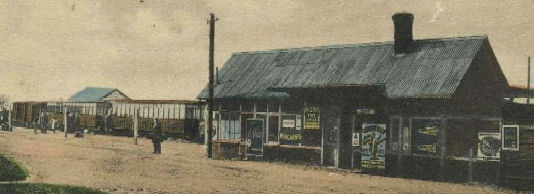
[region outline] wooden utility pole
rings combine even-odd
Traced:
[[[64,113],[64,137],[67,138],[68,123],[67,108],[68,107],[64,107],[63,113]]]
[[[530,73],[531,72],[530,68],[531,70],[530,65],[530,55],[528,58],[528,63],[527,78],[527,105],[530,104]]]
[[[214,14],[210,12],[210,18],[209,23],[210,27],[209,36],[210,43],[209,44],[209,73],[208,96],[208,111],[207,134],[207,138],[208,136],[207,145],[207,152],[208,158],[212,158],[212,144],[213,146],[212,137],[212,133],[213,111],[214,88],[214,45],[215,27],[215,23],[216,19]]]
[[[13,128],[12,130],[12,110],[13,112],[12,108],[9,108],[8,111],[8,131],[12,132]]]
[[[139,121],[139,117],[138,119],[139,113],[139,109],[135,109],[133,121],[134,123],[134,145],[138,145],[137,138],[138,140],[138,135]]]

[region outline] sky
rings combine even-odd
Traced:
[[[172,0],[76,0],[0,0],[0,93],[6,93],[14,101],[66,100],[71,95],[87,86],[118,88],[132,99],[193,99],[208,82],[208,53],[209,13],[214,13],[219,19],[216,24],[215,65],[221,67],[234,52],[358,43],[393,41],[393,24],[390,16],[397,12],[412,12],[415,17],[413,29],[415,39],[482,35],[487,35],[509,84],[526,85],[527,75],[527,57],[534,54],[534,22],[531,18],[534,11],[534,1],[466,0],[435,1],[429,0],[370,0],[360,1],[328,0],[283,0],[275,1],[231,0],[192,0],[188,1]]]

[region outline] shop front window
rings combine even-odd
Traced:
[[[303,123],[303,130],[301,131],[302,139],[302,145],[304,146],[319,147],[321,146],[321,137],[322,135],[320,125],[320,108],[317,106],[309,106],[304,108]]]
[[[417,154],[438,154],[438,137],[440,130],[440,119],[412,119],[412,139],[411,143],[412,143],[411,149],[412,153]]]
[[[239,118],[240,117],[240,113],[236,111],[228,112],[225,111],[220,113],[220,120],[218,124],[218,131],[219,139],[232,140],[237,140],[241,138],[241,126]]]
[[[279,121],[279,116],[277,115],[269,115],[269,123],[268,140],[271,141],[278,141],[278,137]]]
[[[297,115],[291,114],[289,115],[283,115],[281,116],[282,124],[280,132],[280,144],[283,145],[291,145],[300,146],[302,143],[301,129],[301,125],[300,114],[297,118]]]

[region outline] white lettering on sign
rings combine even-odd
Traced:
[[[374,115],[375,113],[375,109],[357,109],[357,114],[365,114]]]
[[[294,128],[295,126],[295,120],[291,120],[293,119],[289,120],[283,120],[282,124],[284,128]]]

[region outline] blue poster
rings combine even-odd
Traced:
[[[363,168],[368,168],[385,169],[386,144],[386,124],[369,124],[365,123],[362,125],[363,131],[362,141],[361,148],[362,148],[361,163]]]
[[[502,149],[505,150],[515,150],[515,151],[519,150],[519,125],[503,125],[502,128]]]

